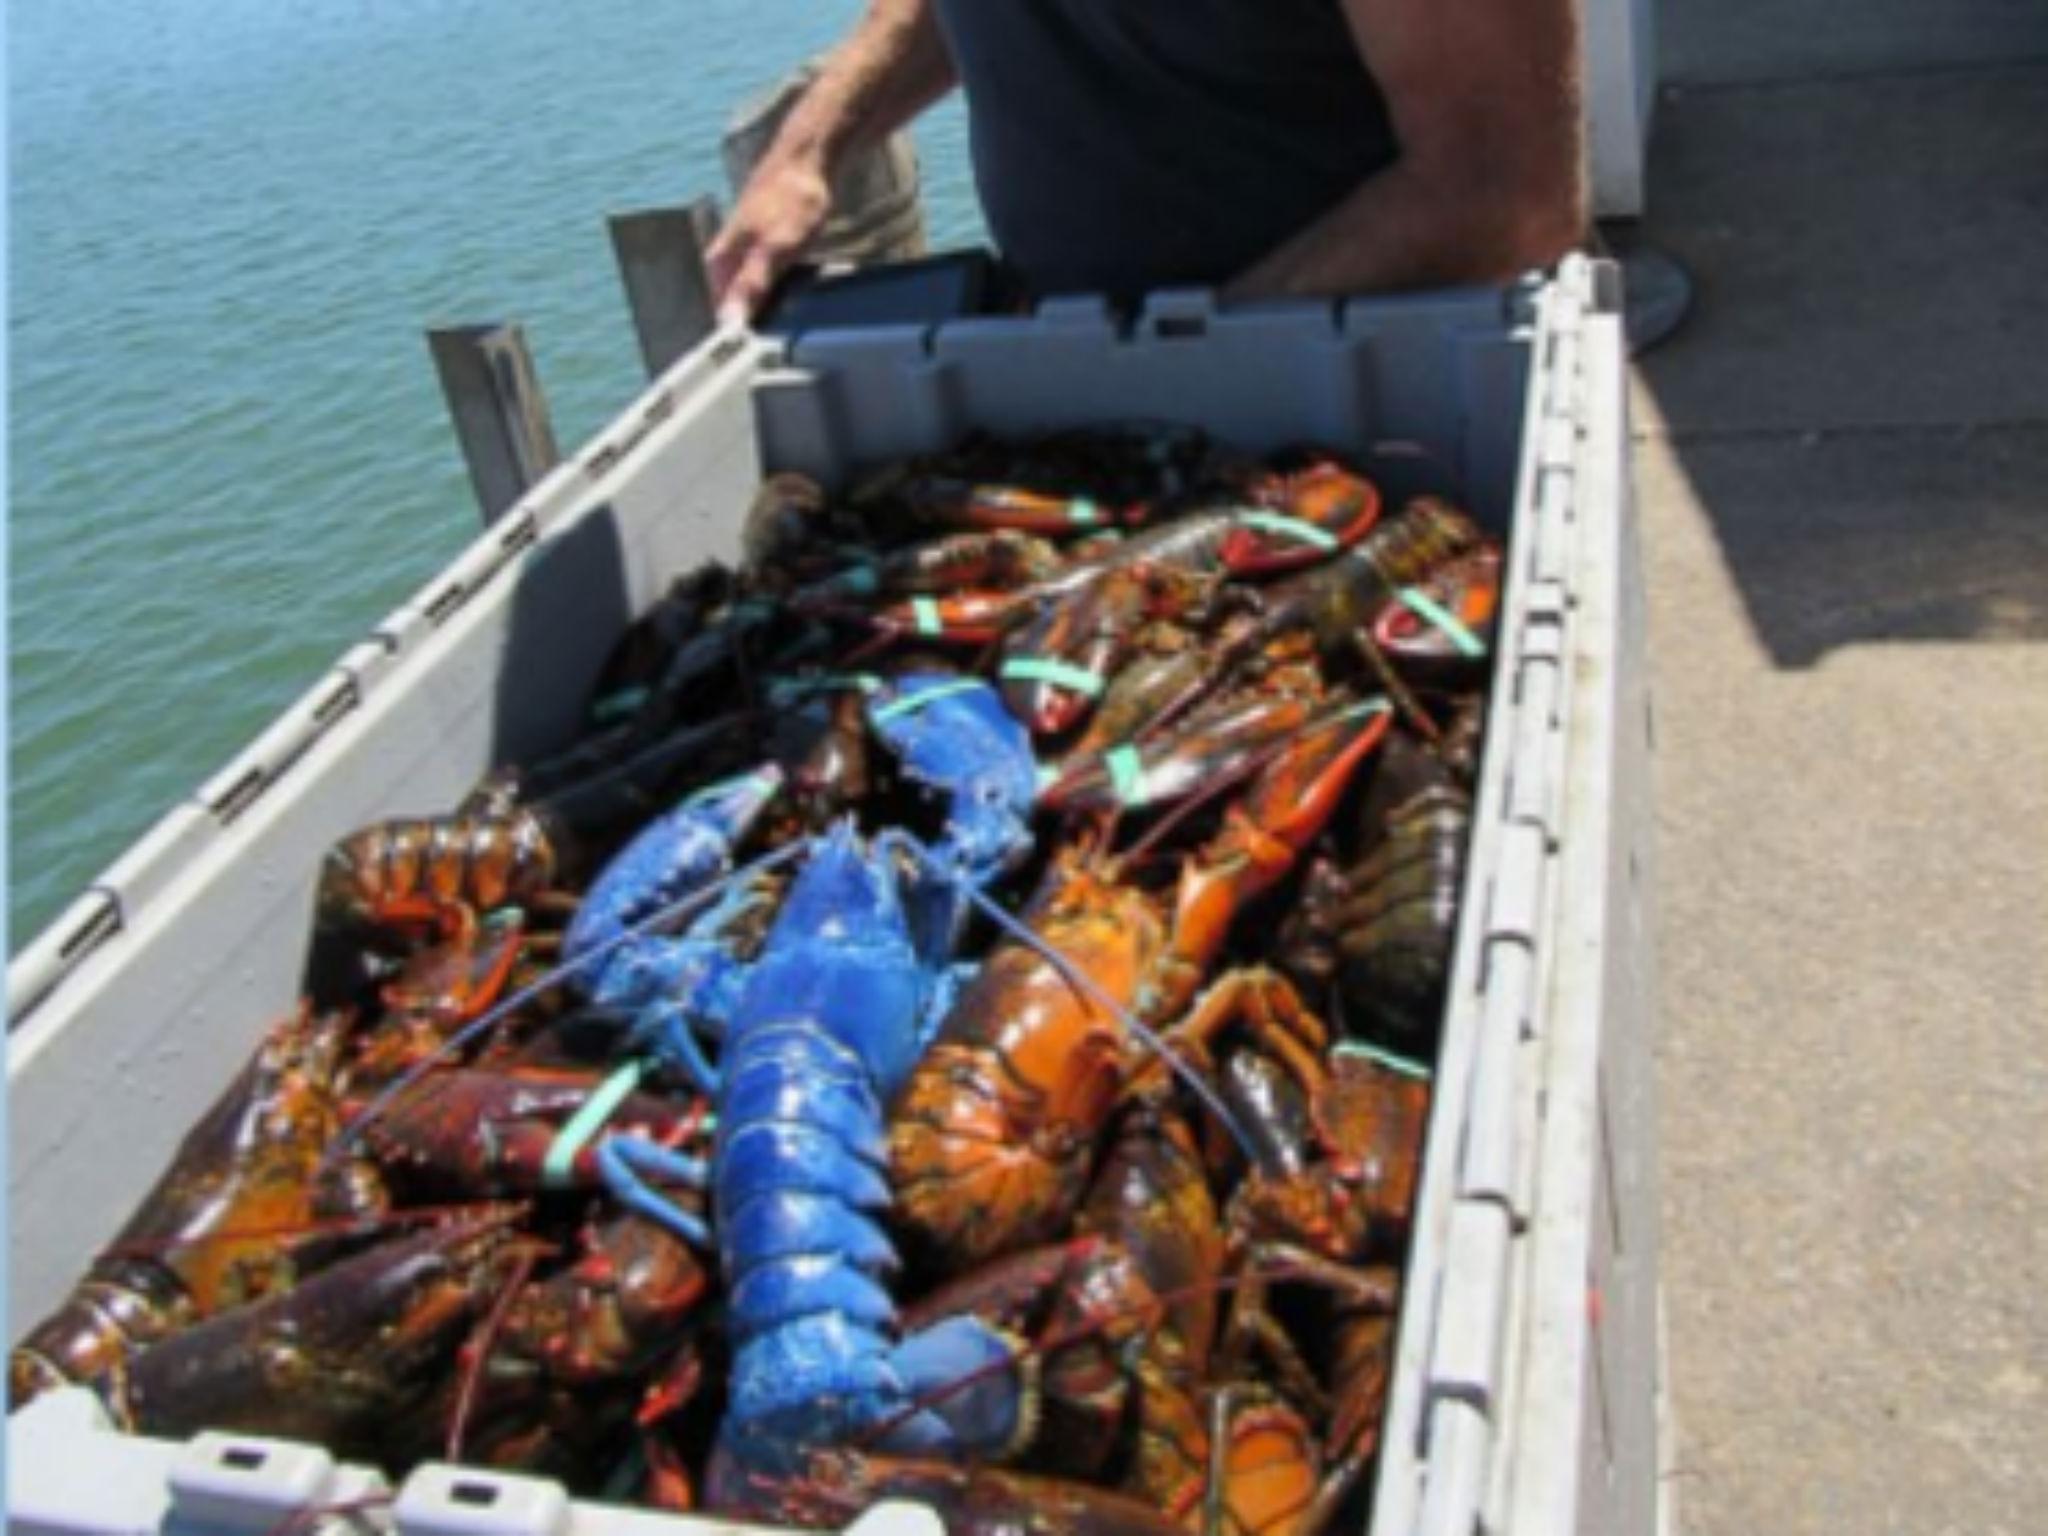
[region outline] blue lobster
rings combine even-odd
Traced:
[[[767,780],[739,780],[697,798],[627,851],[591,892],[604,902],[567,942],[572,955],[614,943],[592,992],[603,1003],[636,1009],[633,1033],[639,1046],[717,1097],[718,1131],[709,1164],[630,1137],[600,1144],[609,1183],[623,1202],[702,1245],[713,1233],[643,1180],[710,1188],[735,1354],[721,1456],[742,1479],[795,1476],[813,1450],[877,1437],[884,1448],[919,1455],[992,1454],[1014,1439],[1023,1416],[1010,1343],[976,1318],[955,1318],[902,1338],[887,1281],[898,1259],[879,1221],[889,1202],[885,1109],[932,1039],[963,977],[950,957],[974,896],[1026,851],[1037,774],[1028,735],[983,682],[917,674],[872,689],[868,720],[913,780],[947,797],[946,829],[930,848],[896,828],[865,841],[844,823],[812,842],[757,959],[743,966],[721,948],[720,932],[760,897],[742,870],[721,902],[678,939],[624,937],[626,922],[724,869],[724,855],[772,790]],[[698,1036],[721,1042],[715,1067]]]

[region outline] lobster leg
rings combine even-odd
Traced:
[[[1192,1049],[1204,1060],[1213,1060],[1215,1042],[1232,1024],[1245,1023],[1256,1045],[1279,1059],[1306,1092],[1314,1094],[1327,1076],[1320,1057],[1329,1040],[1327,1029],[1306,1006],[1292,984],[1283,976],[1262,966],[1233,970],[1213,984],[1168,1035],[1176,1050]],[[1134,1081],[1141,1083],[1166,1068],[1155,1058]]]
[[[595,1152],[608,1192],[630,1210],[700,1248],[711,1249],[715,1242],[706,1223],[656,1191],[648,1181],[650,1177],[696,1189],[709,1187],[709,1165],[703,1159],[684,1156],[643,1137],[614,1135],[601,1142]]]

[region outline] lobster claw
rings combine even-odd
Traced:
[[[869,699],[869,721],[911,778],[946,797],[947,824],[937,852],[978,886],[988,883],[1029,851],[1032,841],[1028,823],[1037,794],[1037,770],[1029,736],[993,689],[977,679],[912,673],[897,679]]]
[[[1244,800],[1229,809],[1222,830],[1184,866],[1176,903],[1170,953],[1139,1009],[1152,1018],[1169,1017],[1183,1008],[1221,950],[1231,923],[1244,906],[1279,882],[1328,821],[1358,765],[1385,739],[1393,720],[1389,702],[1376,698],[1332,708],[1299,734],[1285,752],[1260,770]]]
[[[768,764],[699,791],[641,833],[604,869],[582,902],[563,940],[563,957],[572,966],[624,940],[629,929],[721,875],[729,865],[732,850],[783,786],[783,774],[777,765]]]
[[[1452,681],[1484,669],[1491,650],[1491,633],[1501,598],[1502,551],[1490,543],[1442,567],[1417,584],[1399,588],[1372,622],[1372,637],[1382,652],[1423,681]]]
[[[1265,505],[1240,511],[1236,524],[1223,538],[1220,553],[1224,566],[1234,574],[1257,575],[1293,570],[1316,563],[1340,549],[1354,545],[1373,528],[1382,510],[1381,496],[1372,482],[1332,461],[1324,460],[1296,473],[1269,481],[1259,498]]]
[[[510,1229],[519,1209],[506,1206],[477,1221],[387,1242],[303,1281],[295,1290],[228,1313],[165,1340],[136,1359],[116,1412],[139,1432],[180,1438],[207,1429],[241,1430],[323,1443],[339,1455],[374,1458],[381,1429],[430,1392],[451,1364],[460,1340],[511,1276],[516,1249]]]
[[[1043,792],[1046,805],[1061,812],[1128,810],[1168,803],[1241,774],[1264,755],[1304,729],[1312,717],[1311,706],[1304,700],[1282,696],[1235,702],[1190,719],[1169,737],[1152,742],[1114,746],[1092,759],[1076,762]]]

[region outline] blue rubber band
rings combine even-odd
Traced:
[[[1096,673],[1052,657],[1036,656],[1020,656],[1003,661],[999,675],[1006,680],[1048,683],[1080,693],[1089,698],[1098,698],[1105,689],[1105,680]]]
[[[1327,530],[1298,518],[1270,511],[1247,509],[1236,514],[1236,521],[1241,525],[1267,532],[1286,536],[1323,551],[1335,551],[1339,546],[1339,540]]]
[[[1397,589],[1396,597],[1403,605],[1443,633],[1460,653],[1471,658],[1480,658],[1486,654],[1485,643],[1451,612],[1418,588],[1410,586]]]
[[[543,1162],[542,1181],[545,1188],[556,1189],[568,1187],[573,1181],[573,1166],[576,1158],[602,1130],[612,1115],[638,1085],[648,1068],[644,1060],[634,1059],[621,1067],[589,1096],[556,1135]]]

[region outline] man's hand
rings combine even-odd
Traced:
[[[829,216],[831,178],[847,154],[881,141],[954,86],[957,78],[929,0],[870,0],[868,11],[851,36],[832,53],[785,121],[746,185],[731,218],[707,250],[707,266],[720,322],[743,323],[755,314],[782,273],[799,258]]]
[[[827,220],[831,206],[830,183],[821,167],[793,157],[777,162],[771,158],[757,166],[731,216],[706,251],[707,268],[719,321],[726,324],[743,324],[758,312],[777,279],[796,261]]]
[[[1587,232],[1575,0],[1342,0],[1354,38],[1384,96],[1400,147],[1400,159],[1228,285],[1225,296],[1332,295],[1366,290],[1503,280],[1561,257]]]

